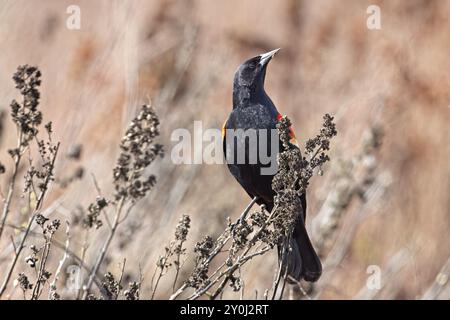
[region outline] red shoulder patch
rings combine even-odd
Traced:
[[[299,146],[297,140],[296,141],[296,136],[294,132],[292,125],[290,128],[289,136],[291,139],[290,138],[290,143],[297,146],[297,147]],[[277,118],[277,122],[279,122],[283,117],[284,116],[279,113],[278,112]]]
[[[280,113],[278,113],[277,118],[277,122],[281,120],[283,117]]]

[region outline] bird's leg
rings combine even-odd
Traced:
[[[238,225],[242,225],[246,218],[248,213],[252,207],[256,202],[258,198],[256,195],[242,213],[239,219],[232,225],[231,226],[231,235],[234,239],[234,237],[236,233],[235,227]]]
[[[246,218],[248,213],[252,207],[256,202],[258,198],[256,195],[245,209],[241,215],[238,221],[238,224],[242,224]]]

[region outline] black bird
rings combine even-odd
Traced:
[[[264,83],[268,64],[279,49],[277,49],[249,59],[240,66],[235,74],[233,86],[233,108],[222,129],[224,155],[225,153],[229,170],[251,198],[257,197],[257,203],[266,205],[267,210],[271,211],[274,205],[273,200],[275,193],[272,189],[272,181],[274,174],[262,174],[260,169],[267,166],[261,160],[258,152],[257,161],[252,162],[250,153],[248,140],[244,141],[245,163],[237,163],[237,144],[240,139],[226,139],[228,130],[242,129],[245,133],[252,130],[257,134],[258,147],[265,138],[268,151],[265,153],[271,155],[270,133],[262,137],[258,129],[276,129],[276,125],[281,116],[272,101],[264,90]],[[312,282],[319,280],[322,270],[321,263],[312,245],[305,228],[306,208],[306,198],[304,194],[301,197],[303,212],[299,212],[299,216],[293,234],[290,245],[291,249],[286,260],[282,262],[283,268],[287,267],[287,274],[298,281],[302,279]],[[291,143],[296,144],[295,137],[291,129]],[[234,150],[233,161],[230,161],[231,155],[229,150]],[[282,143],[279,141],[279,149],[274,152],[282,151]],[[279,259],[281,257],[279,249]]]

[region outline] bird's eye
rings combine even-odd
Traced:
[[[250,69],[255,69],[256,67],[256,63],[250,63],[249,66]]]

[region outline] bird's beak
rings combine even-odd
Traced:
[[[260,55],[261,58],[259,64],[262,66],[266,65],[272,58],[281,48],[277,48],[279,49],[276,49],[266,53]]]

